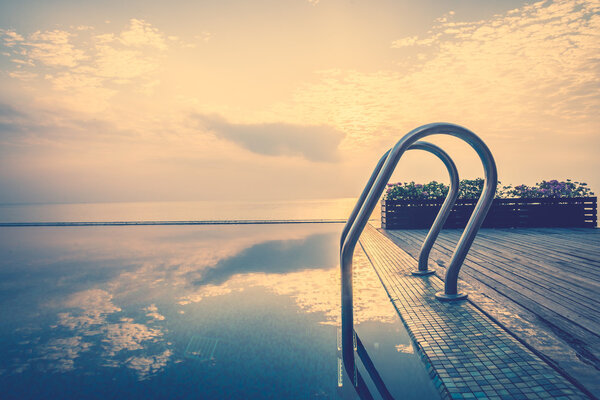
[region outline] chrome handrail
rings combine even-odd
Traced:
[[[446,301],[464,299],[468,296],[463,293],[458,293],[457,286],[458,274],[468,251],[492,203],[497,184],[497,171],[494,159],[487,145],[475,134],[467,129],[454,124],[444,123],[435,123],[422,126],[413,130],[400,139],[390,151],[383,165],[375,167],[380,170],[366,196],[361,195],[365,202],[349,225],[350,227],[341,242],[342,246],[340,254],[341,280],[341,296],[342,354],[344,366],[349,375],[355,368],[353,337],[354,330],[353,317],[352,264],[352,256],[359,237],[365,227],[368,220],[399,160],[406,150],[417,141],[427,136],[435,134],[444,134],[457,137],[467,142],[478,154],[483,164],[485,175],[485,182],[482,194],[466,227],[458,242],[446,273],[445,282],[445,290],[436,294],[438,300]],[[357,386],[357,381],[353,378],[353,383]]]
[[[448,170],[450,181],[450,188],[445,200],[427,236],[422,246],[419,258],[418,269],[412,273],[415,275],[428,275],[436,272],[432,270],[428,270],[428,260],[431,249],[437,237],[449,215],[458,195],[459,185],[459,178],[457,169],[455,164],[449,155],[441,148],[431,143],[423,141],[419,141],[410,146],[407,150],[423,150],[431,153],[440,158]],[[340,243],[340,251],[342,249],[348,233],[354,222],[359,211],[372,187],[374,182],[391,150],[391,148],[381,157],[376,166],[348,219],[342,231]]]
[[[341,235],[340,246],[340,253],[343,248],[347,235],[355,220],[357,216],[379,173],[391,150],[391,149],[384,153],[378,162],[362,192],[344,227]]]
[[[442,160],[448,170],[450,181],[450,189],[442,206],[422,246],[419,261],[419,269],[413,272],[414,275],[419,275],[423,276],[435,273],[435,271],[427,269],[429,253],[458,196],[459,179],[457,169],[453,161],[447,153],[439,147],[431,143],[423,141],[419,141],[410,146],[407,150],[422,150],[427,151],[435,155]],[[341,245],[340,249],[342,249],[348,233],[356,218],[381,169],[391,150],[388,150],[380,159],[360,196],[343,229],[341,236]],[[356,349],[360,359],[365,367],[383,398],[393,398],[390,394],[363,346],[358,334],[354,333],[356,342]],[[364,384],[364,380],[358,371],[354,370],[355,386],[360,386],[357,389],[361,398],[371,398],[368,389]]]
[[[409,147],[408,150],[419,149],[427,151],[435,155],[442,160],[448,171],[450,180],[450,185],[448,193],[422,245],[418,262],[418,269],[412,272],[413,275],[420,276],[427,276],[436,272],[428,269],[428,261],[431,249],[450,213],[452,208],[456,201],[459,191],[459,175],[455,164],[448,154],[439,147],[431,143],[423,141],[418,141]]]

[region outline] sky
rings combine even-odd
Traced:
[[[600,0],[577,0],[526,2],[513,0],[395,0],[294,0],[148,1],[0,0],[0,203],[235,200],[256,201],[357,197],[380,156],[410,130],[432,122],[452,122],[472,130],[487,143],[495,158],[501,182],[533,184],[543,179],[570,179],[587,182],[597,194],[600,188]],[[411,151],[402,158],[391,181],[449,181],[443,164],[427,153]],[[456,161],[462,178],[482,177],[482,168],[474,150],[454,137],[431,136],[428,140],[445,148]]]

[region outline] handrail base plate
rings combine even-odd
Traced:
[[[410,273],[414,276],[428,276],[436,273],[435,272],[434,270],[414,270]]]
[[[460,292],[456,294],[446,294],[446,293],[442,291],[435,293],[435,297],[439,300],[445,302],[464,300],[468,298],[468,293]]]

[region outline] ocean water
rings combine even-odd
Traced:
[[[335,199],[262,202],[210,201],[184,202],[142,202],[116,203],[77,203],[55,204],[0,204],[0,223],[55,222],[104,222],[127,221],[224,221],[247,220],[341,220],[347,218],[354,206],[356,199],[352,198]]]
[[[167,226],[92,226],[0,227],[0,398],[5,399],[282,399],[355,398],[355,392],[345,377],[339,386],[337,334],[340,309],[338,247],[341,224],[285,224],[281,225]],[[365,255],[358,251],[355,257],[356,329],[386,384],[396,398],[421,400],[440,398],[406,332]]]

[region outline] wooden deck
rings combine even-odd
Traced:
[[[598,381],[600,377],[600,229],[481,229],[470,250],[459,277],[467,283],[474,295],[486,295],[500,303],[526,310],[524,319],[536,319],[533,330],[549,330],[572,348],[582,365],[573,367],[572,375],[579,375],[582,381]],[[441,278],[463,230],[442,230],[431,253],[430,264]],[[416,259],[428,230],[385,230],[379,231]],[[524,341],[543,348],[543,344],[535,343],[537,333],[529,329],[530,335],[525,334]],[[560,354],[544,354],[550,358],[561,358]],[[559,347],[555,352],[563,351]]]

